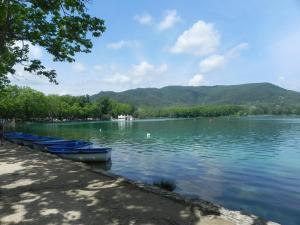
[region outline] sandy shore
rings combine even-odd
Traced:
[[[52,225],[56,224],[121,225],[180,225],[239,225],[261,224],[275,225],[276,223],[264,221],[252,215],[246,215],[236,211],[231,211],[219,206],[203,201],[189,201],[176,194],[163,191],[147,186],[129,181],[121,177],[111,175],[105,172],[101,173],[91,171],[83,164],[61,159],[56,156],[8,143],[0,147],[0,224],[36,224],[41,225],[45,224]]]

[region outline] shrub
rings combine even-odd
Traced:
[[[159,179],[161,180],[154,181],[153,184],[155,186],[168,191],[174,191],[176,188],[176,183],[174,181],[165,179]]]

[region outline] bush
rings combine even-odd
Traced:
[[[174,181],[165,179],[159,179],[161,180],[154,181],[153,184],[155,186],[168,191],[174,191],[176,188],[176,183]]]

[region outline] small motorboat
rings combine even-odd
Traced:
[[[79,148],[87,147],[93,144],[90,142],[83,141],[69,140],[54,140],[52,141],[34,142],[33,145],[34,148],[44,151],[48,151],[49,148],[68,149]]]
[[[47,151],[50,153],[55,154],[61,157],[66,159],[70,159],[75,161],[86,162],[105,162],[110,160],[111,158],[111,148],[105,148],[107,147],[101,148],[76,148],[78,149],[72,148],[65,148],[49,147]]]

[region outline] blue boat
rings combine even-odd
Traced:
[[[72,148],[61,148],[49,147],[48,150],[49,153],[55,154],[61,157],[66,159],[70,159],[75,161],[88,162],[105,162],[110,160],[111,158],[111,148],[103,147],[105,148],[76,148],[78,149]]]
[[[50,147],[63,148],[70,149],[75,148],[86,147],[92,145],[92,144],[93,143],[84,141],[68,140],[52,140],[52,141],[34,142],[33,144],[33,148],[38,149],[43,151],[47,151]]]
[[[10,141],[17,144],[22,145],[29,146],[31,147],[33,142],[37,141],[41,141],[52,140],[56,138],[40,136],[30,134],[26,134],[19,132],[6,132],[4,135],[5,138]]]
[[[4,138],[9,141],[12,142],[13,142],[12,139],[17,136],[20,136],[24,133],[18,132],[5,132],[4,134]]]
[[[48,146],[47,147],[47,151],[52,150],[70,150],[79,148],[83,149],[81,148],[87,148],[87,147],[92,145],[92,143],[91,142],[81,141],[69,141],[71,142],[67,142],[59,144],[55,144]]]
[[[88,162],[108,162],[111,158],[111,148],[103,147],[105,148],[93,148],[91,142],[74,140],[65,140],[57,138],[51,137],[39,136],[30,134],[26,134],[18,132],[6,132],[4,135],[6,139],[11,141],[17,144],[20,144],[32,147],[40,150],[47,151],[50,153],[55,154],[63,158],[69,159],[77,161]]]
[[[48,141],[59,140],[63,140],[61,139],[52,137],[42,136],[34,136],[32,137],[25,137],[23,140],[23,145],[33,148],[33,143],[35,142]]]
[[[24,140],[26,139],[35,138],[39,136],[29,134],[19,133],[20,134],[15,134],[10,136],[10,139],[13,143],[21,145],[24,145]]]
[[[32,145],[34,149],[41,150],[41,151],[45,151],[47,150],[47,146],[57,145],[62,144],[69,142],[72,142],[72,140],[57,139],[57,140],[40,141],[35,142],[34,141]]]
[[[21,132],[16,132],[12,131],[10,132],[6,132],[5,131],[4,136],[11,136],[20,134],[24,134]]]

